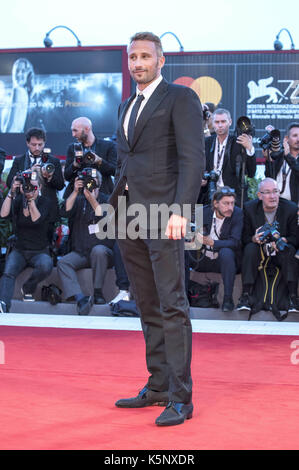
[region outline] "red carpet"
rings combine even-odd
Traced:
[[[193,357],[194,401],[195,409],[194,418],[180,426],[169,428],[157,428],[153,422],[163,408],[153,407],[137,410],[126,410],[114,408],[114,403],[118,398],[130,396],[142,387],[147,376],[145,367],[143,338],[140,332],[10,327],[1,327],[0,340],[5,349],[5,364],[0,364],[1,383],[0,392],[0,449],[102,449],[106,450],[145,449],[165,450],[222,449],[299,449],[298,427],[299,405],[299,365],[291,364],[291,343],[297,338],[282,336],[264,336],[205,334],[194,334]]]

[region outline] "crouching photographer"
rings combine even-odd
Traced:
[[[279,197],[280,192],[276,181],[270,178],[266,178],[259,183],[258,198],[245,204],[244,211],[244,218],[243,241],[244,249],[242,263],[242,279],[243,291],[237,309],[251,311],[254,306],[254,291],[258,286],[258,274],[261,273],[266,288],[265,293],[259,296],[263,299],[263,308],[278,311],[278,299],[275,306],[274,298],[280,282],[285,283],[285,287],[282,291],[286,297],[285,301],[287,313],[299,312],[297,297],[298,269],[295,256],[296,250],[297,212],[297,206],[292,202]],[[275,276],[272,284],[270,286],[270,276],[267,271],[270,267],[274,267]],[[266,300],[270,292],[271,296],[270,301]],[[278,279],[279,271],[281,275]],[[268,304],[269,308],[264,308]]]
[[[23,301],[34,301],[34,293],[39,282],[45,279],[51,272],[53,265],[52,259],[49,253],[49,248],[48,231],[51,208],[51,202],[45,197],[40,195],[40,189],[36,173],[29,170],[14,178],[11,189],[2,204],[0,215],[4,218],[11,218],[12,222],[14,237],[14,241],[6,260],[4,272],[0,281],[0,310],[3,314],[9,312],[14,291],[16,278],[26,267],[32,267],[33,270],[29,278],[22,287]]]
[[[227,312],[234,310],[233,293],[234,282],[238,267],[238,261],[240,258],[241,239],[243,224],[243,213],[241,209],[235,205],[236,195],[234,189],[226,186],[219,189],[214,193],[211,205],[203,207],[203,233],[196,233],[197,240],[203,245],[203,249],[199,253],[199,259],[195,259],[196,252],[186,251],[186,277],[188,280],[189,266],[200,272],[221,272],[224,286],[224,295],[222,307],[222,311]]]
[[[104,304],[106,302],[103,296],[102,289],[107,269],[113,266],[113,249],[114,241],[107,238],[101,239],[97,237],[98,223],[101,218],[101,209],[100,204],[107,202],[108,196],[100,191],[102,178],[100,172],[93,168],[84,168],[77,176],[74,183],[74,190],[64,203],[62,210],[62,216],[69,218],[70,236],[70,252],[59,260],[57,265],[57,269],[65,299],[69,300],[75,298],[77,305],[77,311],[79,315],[88,315],[92,307],[93,303],[98,304]],[[92,268],[93,272],[94,296],[83,295],[77,278],[76,271],[84,268]]]

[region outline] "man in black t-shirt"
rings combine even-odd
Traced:
[[[3,275],[0,281],[0,313],[5,313],[9,312],[11,305],[11,300],[13,296],[16,278],[26,267],[31,266],[33,270],[29,278],[22,287],[23,301],[34,301],[33,295],[39,282],[46,278],[51,272],[53,265],[52,259],[49,254],[49,247],[48,232],[51,203],[46,197],[39,195],[39,186],[36,180],[31,179],[25,183],[17,180],[13,182],[11,189],[2,204],[0,215],[5,218],[11,217],[12,221],[15,240],[13,248],[7,258]]]
[[[113,266],[113,249],[115,240],[106,238],[100,240],[97,235],[98,228],[97,224],[101,217],[101,211],[100,204],[107,202],[108,196],[99,191],[101,184],[101,174],[93,168],[87,168],[87,170],[95,173],[86,186],[86,182],[78,177],[75,179],[73,191],[65,202],[65,206],[62,210],[62,216],[69,218],[71,251],[58,261],[57,270],[60,280],[64,296],[67,299],[74,297],[77,303],[77,310],[79,315],[88,315],[93,304],[104,304],[106,302],[103,296],[102,289],[107,269]],[[88,296],[83,294],[77,278],[76,271],[85,268],[92,268],[93,272],[94,296]]]

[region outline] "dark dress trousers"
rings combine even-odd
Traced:
[[[120,105],[117,141],[118,163],[115,188],[110,198],[110,203],[117,209],[118,197],[125,193],[126,184],[128,185],[127,208],[136,203],[142,204],[149,212],[151,204],[177,204],[177,208],[182,208],[183,204],[196,204],[205,163],[201,104],[196,94],[189,88],[171,84],[162,79],[149,99],[138,118],[132,143],[129,145],[124,133],[123,124],[126,113],[135,95]],[[147,385],[152,391],[169,391],[169,398],[174,401],[188,403],[192,397],[191,358],[192,330],[189,315],[189,308],[184,285],[184,240],[171,240],[160,237],[153,239],[147,229],[145,238],[139,237],[134,240],[128,237],[124,239],[120,235],[118,241],[133,292],[141,317],[144,336],[146,344],[146,355],[147,365],[150,375]],[[161,228],[160,236],[166,228]]]

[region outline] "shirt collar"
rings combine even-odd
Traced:
[[[157,87],[162,80],[163,78],[161,74],[160,76],[151,83],[142,91],[137,88],[139,87],[136,87],[136,96],[139,96],[137,95],[142,94],[146,100],[147,99],[150,97]]]

